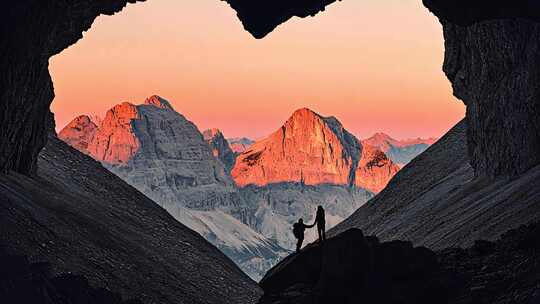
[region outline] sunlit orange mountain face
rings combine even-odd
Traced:
[[[296,110],[282,127],[263,140],[258,141],[238,157],[236,164],[231,173],[233,178],[238,185],[243,186],[251,184],[260,185],[266,185],[270,183],[291,182],[299,182],[310,185],[324,184],[353,185],[359,186],[374,192],[379,192],[399,169],[382,151],[361,142],[344,128],[340,122],[334,117],[323,117],[307,108]]]

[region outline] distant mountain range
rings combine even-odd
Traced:
[[[253,278],[258,279],[270,265],[289,252],[272,240],[266,238],[238,220],[232,222],[233,217],[223,218],[223,214],[242,214],[244,202],[222,162],[218,159],[195,125],[174,110],[168,101],[158,96],[152,96],[139,105],[124,102],[109,109],[99,128],[88,116],[79,116],[66,126],[58,135],[63,140],[74,147],[100,161],[108,169],[135,187],[164,208],[179,221],[198,232],[225,253]]]
[[[294,112],[283,126],[266,138],[256,142],[238,157],[231,174],[237,185],[244,186],[251,184],[261,186],[284,182],[297,182],[308,185],[330,184],[335,185],[357,186],[375,193],[380,191],[399,169],[384,153],[373,147],[364,145],[343,127],[335,117],[323,117],[305,107]]]
[[[430,138],[424,139],[420,138],[401,140],[397,140],[384,133],[376,133],[370,138],[363,140],[363,142],[372,146],[376,147],[381,150],[394,162],[402,167],[408,163],[417,156],[426,150],[430,146],[438,140],[437,138]]]
[[[228,141],[231,148],[235,153],[241,153],[245,151],[248,147],[252,145],[255,141],[245,137],[240,137],[242,138],[228,138],[227,141]]]
[[[323,205],[327,211],[327,228],[339,223],[387,185],[388,181],[400,170],[398,164],[404,164],[433,139],[398,141],[382,133],[362,142],[348,132],[336,118],[322,116],[306,108],[295,111],[283,126],[267,137],[256,142],[246,138],[228,139],[216,128],[201,133],[195,125],[173,109],[168,101],[158,96],[151,96],[141,104],[121,103],[110,109],[103,120],[83,115],[76,118],[59,132],[59,137],[75,148],[101,162],[108,169],[138,189],[163,207],[178,220],[199,233],[225,253],[256,281],[294,246],[295,241],[290,230],[293,223],[301,216],[307,222],[312,221],[316,205]],[[315,231],[307,230],[306,242],[315,240]]]

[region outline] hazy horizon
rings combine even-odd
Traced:
[[[56,96],[52,106],[59,130],[77,115],[83,114],[103,116],[108,109],[121,102],[142,103],[147,96],[156,94],[168,99],[179,113],[184,115],[201,129],[220,128],[227,137],[261,138],[274,131],[298,108],[307,107],[325,116],[336,116],[346,128],[360,138],[366,138],[377,132],[384,132],[398,139],[422,137],[440,137],[465,115],[462,102],[453,97],[449,83],[442,71],[443,45],[440,23],[417,1],[390,0],[384,3],[368,0],[361,3],[348,1],[334,3],[315,18],[294,18],[262,40],[256,40],[245,31],[235,15],[225,2],[210,0],[161,0],[130,5],[115,17],[101,16],[79,42],[51,59],[50,65]]]

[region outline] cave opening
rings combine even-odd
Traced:
[[[188,0],[181,2],[168,0],[146,2],[128,6],[114,16],[100,16],[80,41],[49,60],[49,68],[54,85],[55,97],[51,109],[55,116],[57,133],[79,115],[89,115],[96,124],[104,118],[108,110],[125,101],[137,105],[153,94],[169,100],[175,110],[193,122],[201,130],[218,128],[228,137],[259,139],[271,133],[296,109],[309,108],[326,116],[335,116],[360,140],[382,132],[401,139],[440,137],[464,116],[464,106],[452,96],[450,85],[440,68],[444,53],[440,23],[418,2],[389,1],[384,3],[366,1],[361,3],[345,2],[329,6],[325,12],[309,19],[293,18],[262,39],[255,39],[244,29],[227,3],[213,0]],[[216,215],[179,207],[165,208],[178,220],[196,231],[196,221],[216,221]],[[157,192],[161,188],[152,182],[146,192],[144,187],[138,189],[163,206],[167,199]],[[175,181],[175,188],[188,188],[197,184],[193,177],[189,183],[176,183],[189,178],[182,175],[165,176],[166,180]],[[218,240],[228,238],[214,231],[203,236],[217,244]],[[121,155],[99,160],[118,164],[129,162]],[[226,221],[243,227],[234,217],[219,213]],[[332,226],[343,219],[330,213]],[[206,208],[200,204],[185,202],[186,207]],[[132,147],[126,154],[134,155]],[[122,171],[116,172],[112,171],[124,178]]]

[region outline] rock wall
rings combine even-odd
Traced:
[[[495,176],[504,175],[514,176],[521,174],[540,162],[540,86],[540,23],[524,19],[486,21],[465,27],[442,21],[445,40],[445,54],[444,71],[452,83],[455,96],[461,99],[467,106],[466,114],[468,126],[468,144],[471,163],[477,175]]]
[[[101,1],[81,0],[67,2],[50,0],[22,0],[20,1],[4,1],[0,6],[2,13],[0,24],[0,54],[0,65],[2,72],[0,76],[0,126],[0,173],[12,170],[27,174],[35,173],[38,153],[46,143],[48,131],[52,122],[49,107],[54,97],[53,86],[48,69],[48,59],[82,38],[82,32],[89,29],[94,19],[101,14],[112,14],[120,10],[129,2],[133,3],[136,0],[105,0]]]
[[[424,0],[424,4],[441,19],[445,42],[445,59],[443,69],[452,84],[455,96],[462,100],[467,107],[466,115],[468,127],[467,139],[470,159],[476,175],[492,177],[504,175],[515,176],[523,173],[540,162],[540,74],[540,3],[536,1],[458,1]]]

